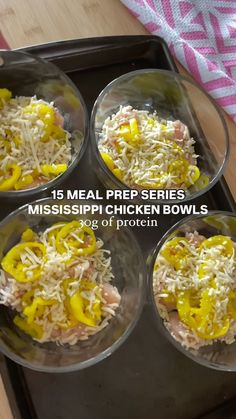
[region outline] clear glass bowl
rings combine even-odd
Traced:
[[[172,226],[159,242],[152,254],[148,259],[149,281],[149,295],[154,309],[156,321],[158,328],[177,349],[190,358],[200,364],[210,368],[227,371],[236,371],[236,342],[231,344],[217,343],[203,347],[197,350],[195,349],[186,349],[177,341],[170,334],[164,325],[157,308],[154,297],[153,288],[153,271],[156,258],[161,248],[167,240],[176,236],[181,236],[188,232],[192,232],[197,231],[207,237],[220,234],[230,236],[235,243],[236,241],[236,215],[230,212],[218,211],[211,211],[205,216],[189,216]]]
[[[66,372],[78,370],[92,365],[102,360],[114,352],[127,338],[133,329],[141,313],[144,297],[144,280],[146,280],[146,270],[141,250],[131,230],[125,227],[117,231],[115,222],[109,227],[103,227],[100,222],[104,219],[109,220],[109,216],[102,215],[101,217],[97,216],[98,222],[98,228],[94,233],[104,241],[104,248],[110,250],[114,277],[113,283],[118,289],[121,295],[121,303],[116,316],[111,319],[108,326],[98,333],[92,336],[86,341],[82,341],[72,346],[58,346],[54,343],[48,343],[42,344],[38,343],[15,326],[13,322],[13,311],[0,304],[0,351],[14,361],[26,367],[36,370],[48,372]],[[90,213],[85,216],[45,215],[28,215],[28,205],[25,205],[9,215],[0,224],[0,260],[7,251],[19,241],[22,232],[28,227],[40,231],[59,221],[70,221],[74,219],[87,219],[91,220],[94,218]],[[37,204],[53,206],[56,202],[47,198],[42,200],[34,201],[32,205]],[[59,201],[62,206],[70,204],[85,205],[92,202],[82,201]]]
[[[98,147],[99,139],[105,119],[117,112],[120,106],[130,105],[139,110],[145,110],[152,113],[156,111],[158,116],[172,120],[179,120],[188,126],[191,135],[196,141],[195,150],[198,155],[198,165],[202,173],[209,177],[209,184],[194,185],[190,188],[185,200],[195,198],[206,192],[218,181],[224,170],[229,153],[229,141],[227,127],[221,113],[212,100],[198,85],[174,72],[162,70],[144,69],[125,74],[108,84],[98,97],[94,105],[91,117],[90,128],[91,140],[94,159],[94,166],[98,176],[102,182],[107,188],[122,189],[130,189],[116,178],[102,160]]]
[[[0,51],[0,88],[7,88],[12,92],[13,96],[32,96],[36,95],[38,99],[42,99],[48,102],[53,102],[64,118],[64,128],[71,133],[72,158],[67,170],[62,174],[50,181],[38,187],[23,190],[0,192],[0,199],[3,198],[11,199],[32,197],[48,189],[54,188],[70,174],[82,157],[87,145],[88,139],[88,113],[83,99],[77,88],[66,75],[53,64],[33,55],[17,51]]]

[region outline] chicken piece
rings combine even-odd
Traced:
[[[174,312],[169,313],[169,324],[168,326],[169,330],[174,337],[178,340],[181,340],[181,334],[186,333],[186,328],[182,322],[180,321],[178,313],[176,311],[172,311]]]
[[[174,140],[178,140],[176,141],[180,142],[185,140],[188,134],[188,128],[180,121],[178,120],[173,123],[174,127]]]
[[[64,124],[64,119],[60,112],[57,110],[55,110],[55,124],[59,127],[63,128]]]
[[[107,283],[103,285],[102,292],[102,297],[106,302],[108,304],[119,304],[121,299],[121,297],[116,287],[108,283]]]
[[[189,241],[189,243],[195,246],[198,246],[206,239],[205,236],[201,235],[196,231],[193,232],[195,233],[187,233],[186,236]]]

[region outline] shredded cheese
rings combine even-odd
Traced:
[[[61,173],[56,173],[56,166],[62,163],[67,167],[71,159],[71,134],[60,126],[58,125],[57,118],[58,111],[54,106],[52,102],[48,103],[41,99],[39,100],[35,97],[19,97],[13,98],[6,102],[0,110],[0,183],[9,177],[9,171],[12,164],[18,165],[21,169],[20,178],[21,182],[17,189],[21,189],[38,186],[40,183],[44,183]],[[42,166],[52,167],[51,172],[47,174]],[[26,182],[25,176],[32,176],[33,180]],[[9,189],[14,189],[15,182]]]
[[[199,169],[196,167],[197,161],[197,156],[194,150],[195,141],[190,136],[187,127],[179,121],[165,121],[159,118],[156,113],[151,114],[146,111],[138,110],[134,109],[130,106],[120,107],[118,112],[105,120],[98,144],[99,151],[105,162],[114,175],[121,179],[123,183],[133,188],[176,188],[187,189],[197,180],[200,175]],[[133,121],[136,121],[135,127],[132,127]]]
[[[34,233],[36,242],[45,246],[45,255],[39,257],[26,244],[20,255],[20,261],[24,266],[23,271],[33,282],[19,282],[1,269],[0,274],[0,303],[15,309],[24,317],[24,310],[31,310],[33,302],[39,299],[49,302],[34,319],[34,325],[41,327],[43,331],[42,337],[34,338],[41,342],[53,341],[59,344],[74,344],[79,340],[87,339],[91,335],[96,333],[108,324],[107,320],[114,316],[121,300],[117,288],[110,285],[111,289],[103,292],[103,288],[113,280],[114,276],[112,272],[110,251],[103,249],[103,241],[97,238],[94,253],[87,255],[75,255],[68,243],[66,251],[62,253],[58,252],[55,236],[60,229],[64,227],[67,223],[59,223],[38,234]],[[101,321],[92,327],[82,323],[70,324],[67,307],[65,301],[78,293],[87,303],[87,313],[94,317],[94,307],[101,304]],[[79,236],[80,230],[76,229],[67,236],[77,241],[84,246],[88,239],[84,238],[84,242]],[[34,279],[34,270],[40,268],[40,274],[39,279]],[[66,245],[66,240],[62,243]]]
[[[215,246],[201,246],[201,243],[207,243],[205,237],[199,235],[196,231],[193,233],[186,233],[186,240],[179,241],[175,246],[175,250],[170,250],[169,254],[166,254],[164,249],[168,247],[168,242],[162,248],[157,257],[153,274],[153,287],[156,303],[161,316],[164,320],[166,326],[170,332],[176,338],[186,347],[198,348],[213,343],[214,339],[210,342],[209,337],[214,335],[213,331],[214,327],[222,328],[225,321],[229,318],[229,328],[227,332],[218,338],[218,340],[223,340],[227,343],[232,343],[232,333],[231,329],[235,331],[235,320],[228,315],[230,301],[234,305],[236,286],[236,270],[235,245],[232,244],[232,249],[226,253],[228,237],[219,236],[222,244],[216,242]],[[173,310],[176,310],[176,302],[181,295],[185,295],[189,291],[195,300],[195,307],[198,308],[203,294],[207,290],[208,297],[207,304],[212,306],[212,317],[208,319],[209,323],[205,331],[210,333],[207,339],[198,335],[198,330],[192,330],[181,322],[176,312],[177,320],[171,323],[171,317]],[[180,298],[179,306],[184,305]],[[176,333],[180,328],[182,333]],[[182,263],[181,267],[176,265]],[[199,332],[202,332],[200,325]]]

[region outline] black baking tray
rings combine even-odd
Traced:
[[[140,321],[134,331],[124,344],[110,357],[94,366],[79,372],[60,374],[50,374],[37,372],[21,367],[6,359],[4,376],[8,389],[10,384],[12,389],[9,393],[10,403],[18,405],[15,417],[22,419],[32,418],[55,419],[139,419],[169,419],[208,418],[230,417],[231,413],[236,415],[234,396],[236,399],[236,374],[211,370],[196,364],[177,351],[157,330],[150,305],[147,299]],[[176,66],[165,43],[161,38],[153,36],[118,36],[66,41],[24,48],[24,50],[53,62],[63,70],[78,87],[84,98],[90,113],[97,96],[107,83],[124,73],[143,68],[156,68],[177,71]],[[59,186],[60,189],[100,189],[104,194],[104,189],[94,174],[88,158],[88,149],[82,160],[66,182]],[[199,206],[205,203],[209,209],[217,209],[236,212],[235,202],[223,177],[213,189],[202,197],[191,202]],[[159,228],[134,229],[146,257],[168,228],[182,216],[159,216]],[[0,207],[0,216],[4,217],[17,206],[11,203]]]

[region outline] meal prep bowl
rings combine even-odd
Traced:
[[[114,275],[113,284],[117,287],[121,297],[121,302],[116,314],[105,328],[85,341],[81,341],[72,346],[67,345],[58,346],[54,343],[48,343],[40,344],[24,333],[14,325],[13,320],[14,315],[12,310],[0,305],[0,351],[14,361],[26,367],[36,370],[48,372],[66,372],[83,369],[102,360],[114,352],[128,337],[135,325],[141,312],[143,303],[144,283],[146,279],[146,271],[141,250],[131,230],[125,227],[117,230],[115,221],[110,227],[104,227],[100,224],[104,219],[109,220],[108,216],[95,216],[98,221],[98,227],[95,231],[95,235],[104,241],[104,249],[111,250],[111,263]],[[94,216],[90,214],[84,216],[66,215],[28,215],[28,205],[25,205],[9,215],[0,224],[0,261],[8,250],[18,242],[23,231],[29,227],[37,231],[43,230],[56,222],[77,219],[93,220]],[[47,198],[42,200],[34,201],[31,205],[51,206],[55,205],[55,201]],[[60,201],[61,208],[69,204],[87,205],[91,201]]]
[[[116,113],[120,106],[130,105],[137,110],[145,110],[151,113],[156,112],[159,117],[169,120],[179,120],[189,127],[190,136],[195,139],[195,152],[199,155],[197,164],[202,174],[207,175],[209,182],[205,178],[191,187],[186,195],[186,200],[198,197],[206,192],[218,181],[224,170],[229,153],[229,142],[227,128],[221,113],[209,96],[196,84],[188,79],[174,72],[163,70],[146,69],[135,71],[125,74],[108,84],[98,97],[94,105],[91,117],[90,129],[95,169],[99,178],[107,188],[120,189],[130,189],[112,174],[104,162],[98,148],[98,144],[104,122],[106,118]],[[158,202],[165,202],[168,200],[162,200]]]
[[[66,171],[52,180],[44,184],[34,188],[22,190],[0,192],[0,198],[9,199],[30,198],[48,189],[54,188],[67,177],[79,162],[86,148],[88,139],[88,116],[86,107],[83,99],[77,88],[63,72],[53,64],[33,55],[17,51],[0,51],[0,88],[7,88],[12,92],[12,96],[32,96],[36,95],[38,99],[42,99],[48,102],[53,102],[64,118],[64,128],[71,133],[72,158]]]
[[[159,242],[152,254],[148,259],[149,279],[149,295],[154,309],[156,322],[159,330],[175,347],[185,355],[201,365],[215,369],[227,371],[236,371],[236,340],[233,344],[217,343],[219,342],[197,349],[186,349],[172,336],[166,328],[156,306],[153,288],[153,271],[156,259],[163,245],[170,239],[183,235],[188,232],[192,232],[196,231],[208,238],[208,237],[220,234],[230,236],[235,243],[236,241],[236,215],[233,213],[221,211],[210,211],[206,216],[189,216],[172,226]]]

